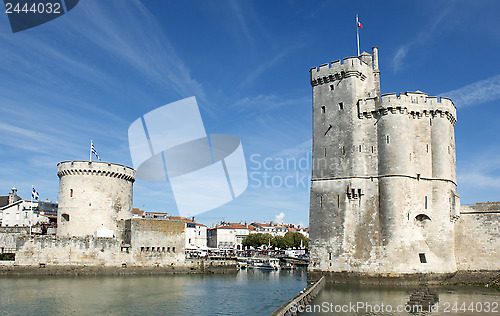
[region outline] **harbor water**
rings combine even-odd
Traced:
[[[305,269],[270,271],[252,269],[230,274],[188,274],[133,276],[44,276],[0,277],[0,315],[268,315],[306,287],[307,274]],[[416,285],[396,286],[382,286],[351,284],[326,285],[314,300],[304,307],[302,315],[499,315],[500,292],[494,289],[474,286],[434,286],[428,287]],[[404,309],[411,300],[425,300],[428,295],[431,299],[431,310],[411,313]],[[423,296],[418,293],[428,293]]]
[[[35,277],[31,276],[17,277],[0,277],[0,315],[268,315],[283,303],[306,287],[306,269],[297,269],[293,271],[276,271],[244,270],[231,274],[212,274],[208,275],[188,274],[153,276],[93,276]]]

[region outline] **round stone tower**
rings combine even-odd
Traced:
[[[126,166],[111,163],[96,161],[67,161],[58,163],[57,175],[60,179],[59,188],[58,227],[57,232],[58,236],[86,236],[90,235],[99,236],[103,231],[105,235],[118,235],[118,220],[132,218],[133,192],[133,184],[135,180],[135,170]]]

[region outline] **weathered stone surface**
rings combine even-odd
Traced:
[[[114,232],[115,237],[121,236],[117,224],[119,220],[132,218],[133,192],[133,184],[135,180],[135,170],[127,166],[97,161],[67,161],[58,164],[58,175],[60,179],[59,189],[58,236],[95,236],[96,231],[104,227]]]
[[[393,94],[380,95],[380,73],[378,67],[378,51],[375,47],[372,55],[365,53],[311,69],[310,73],[313,90],[313,164],[310,202],[311,258],[309,269],[313,271],[349,272],[385,275],[420,273],[448,273],[456,271],[454,248],[454,221],[458,217],[460,206],[456,188],[456,176],[454,126],[456,119],[456,109],[450,99],[430,97],[419,91],[399,95]]]
[[[476,205],[470,206],[462,206],[460,218],[456,226],[456,238],[455,242],[457,265],[459,270],[500,270],[500,203],[477,203]]]

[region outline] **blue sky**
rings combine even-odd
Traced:
[[[0,16],[0,194],[5,195],[15,183],[21,196],[28,198],[33,184],[42,198],[57,201],[58,181],[56,166],[59,161],[88,159],[91,138],[103,160],[126,165],[132,165],[126,131],[134,120],[157,107],[191,96],[196,96],[207,132],[234,134],[241,138],[250,174],[249,188],[237,199],[219,208],[197,216],[198,221],[209,224],[222,220],[237,221],[270,221],[280,214],[285,222],[308,224],[310,166],[306,163],[309,156],[312,131],[311,120],[311,89],[308,70],[312,67],[356,54],[355,17],[357,12],[364,27],[361,31],[361,50],[371,52],[371,46],[379,46],[382,93],[422,90],[430,95],[451,96],[459,110],[456,131],[459,194],[463,204],[500,200],[500,117],[497,113],[500,101],[500,1],[359,1],[355,2],[327,1],[110,1],[83,0],[68,14],[36,28],[12,34],[5,13]],[[177,214],[175,201],[168,183],[154,183],[137,180],[134,186],[134,206],[142,209]],[[280,165],[280,161],[293,158],[303,163],[298,165]],[[280,184],[287,176],[289,185]]]

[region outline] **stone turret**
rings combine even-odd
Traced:
[[[97,236],[104,231],[116,237],[122,237],[118,221],[132,218],[133,192],[133,184],[135,180],[135,170],[129,167],[111,163],[95,161],[68,161],[59,163],[57,173],[60,179],[59,190],[58,223],[57,235],[62,236]]]
[[[459,201],[456,188],[454,125],[456,121],[456,109],[450,99],[430,97],[422,92],[408,92],[400,95],[392,94],[380,95],[380,72],[378,66],[378,48],[374,47],[371,55],[364,52],[359,57],[352,57],[311,69],[311,84],[313,88],[313,162],[310,208],[311,250],[311,270],[339,272],[347,271],[365,274],[446,273],[457,271],[454,256],[454,221],[459,211]]]

